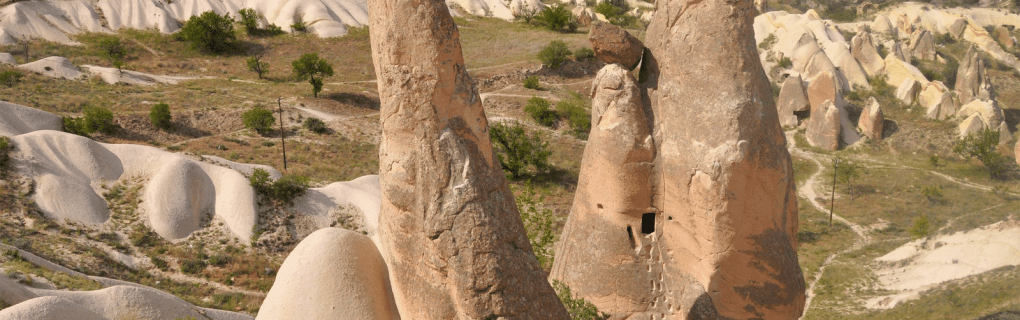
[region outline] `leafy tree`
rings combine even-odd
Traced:
[[[255,72],[259,75],[259,79],[263,79],[263,75],[268,71],[269,63],[262,60],[263,52],[254,54],[246,60],[246,65],[249,71]]]
[[[529,240],[532,246],[533,252],[541,266],[545,269],[551,268],[554,256],[553,247],[556,234],[554,215],[550,209],[546,208],[542,197],[535,192],[533,188],[529,184],[525,190],[522,190],[516,198],[516,203]]]
[[[115,124],[113,122],[113,113],[108,109],[100,107],[85,107],[83,111],[83,118],[84,120],[83,125],[90,134],[98,131],[107,134],[112,134],[116,128]]]
[[[292,62],[293,71],[296,77],[300,79],[307,78],[309,82],[313,87],[314,96],[317,98],[317,94],[321,91],[323,84],[322,78],[332,76],[333,72],[332,66],[324,59],[318,57],[318,55],[314,53],[303,54],[299,59]]]
[[[928,235],[930,230],[930,226],[929,219],[923,215],[918,217],[913,220],[913,225],[910,232],[915,238],[920,238]]]
[[[194,48],[218,54],[224,53],[235,48],[236,37],[234,33],[233,24],[234,20],[226,14],[221,17],[212,11],[207,11],[200,15],[191,17],[184,25],[178,33],[177,37],[189,43]]]
[[[119,37],[112,36],[105,37],[99,42],[99,46],[103,52],[103,54],[110,63],[113,66],[120,71],[124,63],[126,56],[126,49]]]
[[[548,149],[548,142],[543,141],[538,135],[530,135],[526,134],[523,127],[518,124],[508,124],[498,123],[490,127],[490,137],[497,152],[497,156],[503,168],[509,172],[513,178],[520,178],[528,167],[534,167],[537,172],[541,173],[549,170],[548,157],[551,153]]]
[[[539,97],[533,97],[528,100],[524,110],[527,113],[538,123],[549,128],[554,125],[557,119],[556,113],[551,110],[549,101]]]
[[[566,99],[557,102],[556,109],[562,117],[565,117],[573,130],[574,135],[580,139],[586,139],[591,129],[591,117],[584,106],[589,104],[578,94],[572,92],[572,98]]]
[[[0,179],[6,178],[6,173],[10,171],[11,166],[10,157],[10,152],[14,150],[15,148],[9,137],[4,136],[0,136]]]
[[[992,179],[1004,178],[1008,170],[1008,162],[1005,157],[1000,154],[996,151],[999,141],[999,133],[996,131],[985,129],[980,132],[969,135],[956,142],[953,151],[957,154],[966,159],[977,158],[987,168]]]
[[[562,4],[558,4],[549,7],[541,11],[535,16],[535,20],[539,21],[550,30],[555,31],[561,31],[565,28],[571,32],[576,31],[577,25],[570,11],[565,8]]]
[[[604,320],[609,318],[609,315],[600,312],[595,305],[580,297],[575,298],[572,294],[569,286],[558,280],[553,280],[553,287],[562,303],[567,310],[572,320]]]
[[[153,106],[150,110],[149,116],[151,124],[158,128],[166,130],[171,126],[172,117],[169,109],[169,105],[165,103],[158,103]]]
[[[852,201],[854,196],[852,180],[859,177],[860,171],[864,168],[859,164],[846,158],[838,157],[835,160],[836,171],[835,178],[838,183],[845,183],[849,191]]]
[[[320,134],[326,134],[329,130],[328,126],[320,119],[313,117],[309,117],[303,122],[304,127],[310,131]]]
[[[0,73],[0,84],[4,85],[10,88],[19,83],[23,75],[19,72],[14,70],[6,70],[1,72]]]
[[[246,128],[254,130],[261,135],[267,133],[272,130],[272,126],[276,119],[275,118],[270,110],[266,109],[259,104],[252,109],[242,114],[243,123]]]
[[[241,23],[249,35],[254,34],[258,32],[258,25],[259,15],[254,9],[250,8],[246,8],[239,10],[238,14],[241,16]]]
[[[252,174],[249,178],[249,183],[258,194],[264,199],[278,206],[289,206],[293,205],[293,200],[302,195],[306,192],[309,186],[309,178],[304,176],[296,175],[285,175],[273,182],[268,173],[265,169],[258,168],[254,170]]]
[[[554,40],[541,49],[537,56],[540,61],[546,66],[553,69],[559,68],[561,65],[571,53],[567,46],[563,41],[558,40]]]

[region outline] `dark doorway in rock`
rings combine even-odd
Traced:
[[[655,213],[646,213],[642,215],[642,223],[641,232],[644,234],[649,234],[655,231]]]

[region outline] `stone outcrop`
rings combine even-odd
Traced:
[[[806,139],[810,145],[828,150],[838,150],[840,146],[840,135],[842,130],[840,118],[842,116],[839,110],[832,101],[827,100],[816,108],[812,108],[812,115],[809,120],[807,129],[805,133]]]
[[[640,78],[648,102],[654,148],[648,197],[643,195],[644,179],[599,181],[603,184],[629,183],[622,195],[603,192],[593,195],[579,187],[578,196],[588,200],[576,202],[560,244],[562,249],[555,260],[553,278],[563,280],[573,288],[597,286],[601,292],[587,291],[579,296],[592,300],[604,311],[621,318],[691,319],[793,319],[802,315],[805,285],[796,256],[797,210],[791,162],[772,96],[753,38],[752,20],[755,10],[750,1],[736,2],[709,0],[691,6],[677,0],[659,1],[645,40],[647,47]],[[645,163],[639,131],[615,139],[634,151],[632,160],[604,160],[633,164],[613,171],[637,170]],[[591,270],[612,269],[606,277],[592,275],[582,279],[565,277],[565,271],[580,265],[597,266],[603,264],[617,267],[600,266]],[[598,230],[580,231],[584,219],[612,219]],[[568,243],[585,243],[589,251],[584,255],[575,253],[567,260]],[[586,152],[585,159],[623,159],[619,155]],[[608,110],[593,131],[603,129]],[[639,122],[620,127],[641,128]],[[625,206],[610,207],[605,204],[622,202]],[[629,311],[633,300],[641,303]],[[583,173],[584,178],[600,173]],[[578,205],[586,206],[584,215]],[[640,210],[648,202],[651,207]]]
[[[1008,128],[1006,122],[1001,122],[997,130],[999,133],[999,145],[1005,145],[1012,141],[1013,137]]]
[[[984,121],[980,115],[975,113],[971,115],[963,121],[958,125],[958,134],[961,138],[964,137],[981,132],[985,128]]]
[[[892,55],[890,55],[885,58],[887,81],[890,84],[903,84],[905,79],[913,79],[923,86],[929,82],[925,77],[921,71],[914,66]]]
[[[926,60],[935,60],[936,53],[934,37],[932,35],[930,31],[923,29],[918,29],[911,35],[910,44],[910,50],[913,56]]]
[[[569,317],[534,256],[503,172],[489,140],[487,120],[476,88],[465,67],[457,29],[444,1],[370,0],[371,47],[381,106],[380,179],[382,199],[378,230],[380,250],[387,263],[393,294],[402,319],[565,319]]]
[[[960,108],[957,114],[960,118],[967,118],[975,114],[979,114],[984,122],[986,128],[993,129],[993,130],[999,127],[1005,120],[1004,113],[995,100],[974,100]]]
[[[861,115],[858,121],[858,127],[866,137],[874,141],[881,141],[884,128],[884,115],[878,102],[874,97],[870,97],[866,107],[862,111]]]
[[[1010,34],[1009,30],[1005,27],[1000,25],[1001,26],[996,27],[993,32],[993,36],[997,42],[1006,48],[1011,48],[1015,46],[1015,40]]]
[[[931,119],[944,120],[956,115],[959,105],[956,99],[950,90],[940,81],[933,81],[925,85],[918,97],[919,104],[926,110],[926,116]]]
[[[257,319],[354,319],[379,320],[400,319],[390,289],[386,264],[371,239],[355,232],[338,228],[323,228],[309,235],[289,254],[281,266],[275,281],[260,309]]]
[[[660,315],[671,311],[666,305],[671,297],[663,290],[678,289],[665,282],[650,288],[648,284],[663,281],[664,267],[659,260],[661,253],[638,245],[654,243],[655,238],[644,233],[643,215],[652,211],[652,184],[650,178],[655,151],[651,136],[651,129],[636,80],[623,66],[612,64],[604,67],[593,82],[592,128],[582,160],[578,185],[570,215],[565,225],[550,277],[569,284],[573,293],[585,297],[602,311],[614,314],[633,314]]]
[[[810,111],[810,103],[804,88],[802,79],[799,74],[789,76],[784,82],[779,95],[777,102],[778,111],[781,125],[784,126],[796,127],[798,124],[798,120],[794,112]]]
[[[883,58],[879,53],[875,44],[874,39],[869,32],[862,30],[851,39],[851,51],[855,59],[859,61],[869,77],[874,77],[885,73],[885,64]]]
[[[907,105],[910,105],[917,101],[917,98],[921,90],[921,84],[913,78],[906,78],[898,86],[895,94],[898,99],[902,101]]]
[[[974,100],[979,99],[989,100],[994,99],[994,90],[993,90],[985,69],[984,62],[980,57],[979,53],[973,44],[967,51],[958,68],[955,86],[959,99],[962,104],[967,104]]]
[[[813,111],[826,101],[831,101],[837,103],[844,103],[844,99],[842,96],[842,92],[836,82],[836,78],[834,74],[830,72],[823,72],[823,73],[814,78],[810,84],[809,84],[807,93],[812,112]]]
[[[591,28],[589,34],[589,41],[591,42],[595,57],[607,64],[619,64],[631,70],[637,66],[641,59],[644,48],[644,45],[636,38],[629,34],[626,30],[608,23],[594,23]]]

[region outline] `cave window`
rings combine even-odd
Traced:
[[[641,232],[644,234],[652,234],[655,230],[655,213],[646,213],[642,215],[642,221]]]

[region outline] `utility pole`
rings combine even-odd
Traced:
[[[281,104],[282,96],[278,100],[278,108],[280,115],[281,140],[281,146],[283,150],[283,154],[284,170],[287,171],[287,162],[285,146],[285,138],[284,140],[285,133],[283,119],[282,102]]]
[[[832,227],[832,222],[834,211],[834,191],[835,191],[838,166],[839,160],[838,158],[834,158],[833,175],[833,182],[831,194],[830,207],[830,213],[829,226]]]

